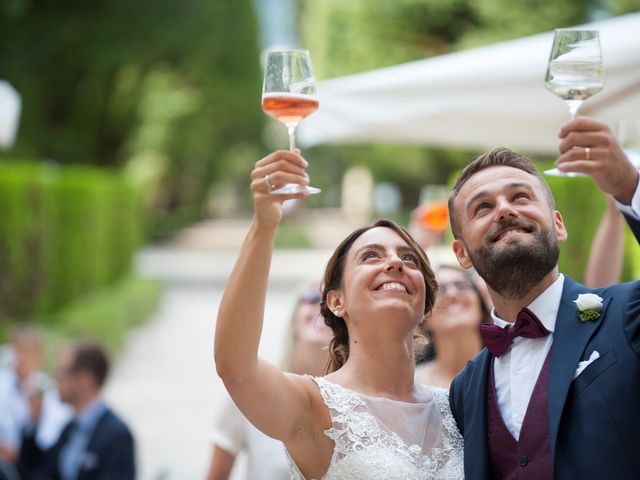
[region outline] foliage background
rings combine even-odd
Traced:
[[[511,2],[507,0],[444,1],[428,0],[379,0],[375,2],[328,0],[321,2],[306,0],[302,2],[301,29],[305,45],[313,52],[315,69],[320,78],[341,76],[415,60],[583,23],[604,16],[623,14],[640,10],[640,0],[570,0],[559,2],[552,0],[529,0],[522,2]],[[349,145],[312,148],[306,156],[327,165],[328,170],[363,164],[372,171],[375,181],[391,181],[400,187],[404,209],[410,209],[418,203],[420,190],[424,184],[448,184],[453,172],[457,171],[479,152],[415,147]],[[577,278],[582,278],[590,245],[604,207],[604,198],[590,179],[575,182],[550,181],[559,208],[564,215],[570,234],[570,241],[561,246],[561,270]],[[626,280],[636,278],[640,271],[632,268],[640,254],[633,238],[627,238],[627,253],[624,275]],[[523,152],[544,165],[555,159],[540,157]]]
[[[101,0],[96,2],[36,0],[5,0],[0,5],[0,77],[9,81],[22,95],[23,111],[17,143],[10,153],[13,158],[49,159],[63,165],[85,164],[122,169],[129,178],[146,188],[151,234],[162,234],[199,217],[212,184],[224,175],[228,166],[240,161],[247,168],[236,168],[245,174],[258,152],[263,115],[258,109],[261,81],[255,19],[250,1],[174,0]]]
[[[258,24],[252,0],[98,0],[93,2],[41,0],[4,0],[0,4],[0,78],[8,80],[22,95],[22,115],[16,144],[10,151],[0,153],[0,163],[11,164],[45,164],[59,168],[94,167],[112,179],[106,191],[120,184],[139,192],[140,232],[129,232],[139,242],[161,238],[203,217],[250,215],[250,201],[245,180],[255,160],[271,150],[285,145],[285,129],[266,118],[259,108],[261,76]],[[298,0],[297,26],[301,44],[311,50],[318,80],[411,61],[589,21],[597,17],[640,10],[640,0],[526,0],[518,3],[504,0]],[[304,152],[311,161],[310,175],[325,192],[308,200],[310,208],[334,207],[340,205],[340,180],[348,168],[361,165],[370,170],[375,181],[393,182],[402,193],[401,221],[417,203],[424,184],[446,184],[453,173],[478,152],[408,146],[370,145],[320,146]],[[582,193],[554,184],[561,205],[565,200],[577,221],[571,236],[582,240],[562,257],[572,259],[566,270],[580,279],[580,265],[603,203],[590,186],[578,187]],[[89,266],[75,260],[78,274],[61,281],[71,293],[50,304],[65,312],[81,297],[126,281],[132,253],[119,258],[117,276],[99,262],[91,274]],[[2,253],[3,279],[25,278],[31,258],[17,247],[29,202],[15,201],[4,204],[0,230],[0,245],[14,245]],[[78,181],[88,188],[84,197],[70,186],[65,208],[70,212],[99,207],[81,204],[80,198],[93,198],[97,204],[117,203],[120,194],[111,192],[108,200],[100,200],[98,183],[83,178]],[[89,230],[86,223],[76,222],[77,234],[69,230],[63,243],[72,260],[81,249],[72,240],[82,238],[99,246],[108,228]],[[51,295],[21,306],[26,317],[36,312],[49,314],[51,310],[37,307],[51,301]],[[305,244],[303,232],[294,224],[280,245]],[[110,282],[84,283],[78,279],[94,275]],[[4,198],[29,198],[7,187]],[[569,205],[574,198],[582,198],[580,205]],[[56,217],[40,215],[47,222]],[[46,202],[43,212],[54,207]]]

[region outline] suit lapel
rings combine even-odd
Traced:
[[[94,469],[99,463],[100,459],[96,451],[97,447],[98,440],[99,442],[101,430],[108,419],[109,414],[109,410],[106,408],[96,424],[84,454],[78,473],[77,480],[84,480],[86,477],[86,471]]]
[[[624,215],[628,225],[632,231],[636,239],[640,239],[640,221],[632,216],[625,213]]]
[[[604,301],[601,315],[598,320],[584,322],[579,319],[574,301],[579,294],[593,291],[565,276],[563,291],[557,317],[552,348],[548,398],[549,429],[552,455],[552,461],[555,454],[555,449],[562,412],[573,377],[575,371],[589,340],[600,325],[605,314],[610,298]]]
[[[476,362],[466,396],[467,400],[464,409],[465,423],[464,428],[465,434],[464,438],[465,446],[465,461],[468,465],[467,472],[473,472],[473,478],[484,479],[490,479],[490,474],[487,439],[487,418],[486,409],[487,387],[489,376],[489,369],[492,364],[492,358],[487,349],[484,349]]]

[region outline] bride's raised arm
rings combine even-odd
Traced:
[[[305,171],[307,163],[297,152],[277,151],[257,162],[251,176],[251,188],[255,208],[253,221],[242,246],[236,263],[226,286],[218,313],[214,345],[214,354],[217,371],[238,407],[249,420],[266,434],[286,442],[301,428],[301,422],[311,422],[310,408],[311,383],[298,376],[284,373],[274,366],[258,357],[258,347],[262,329],[268,277],[275,235],[282,216],[282,202],[287,199],[306,197],[306,193],[286,195],[272,194],[273,187],[287,183],[308,184],[308,177]]]

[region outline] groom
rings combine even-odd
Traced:
[[[460,174],[450,195],[449,207],[455,254],[464,268],[474,267],[487,283],[495,308],[492,314],[494,325],[484,325],[482,335],[487,347],[455,378],[450,391],[451,410],[464,437],[466,479],[640,479],[640,281],[592,290],[561,274],[558,269],[559,243],[568,239],[561,215],[554,208],[554,200],[547,183],[529,160],[510,149],[498,148],[473,160]],[[580,116],[562,129],[561,155],[557,163],[561,168],[589,173],[603,191],[614,196],[626,211],[625,216],[638,237],[640,196],[637,173],[605,125]]]

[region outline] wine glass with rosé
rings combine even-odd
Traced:
[[[571,118],[575,117],[583,101],[602,90],[603,86],[603,65],[599,34],[598,30],[562,29],[556,29],[545,78],[545,87],[564,100],[569,110]],[[548,175],[559,176],[582,176],[585,174],[574,172],[562,172],[556,168],[543,172]]]
[[[271,51],[267,54],[262,96],[262,108],[264,112],[282,123],[287,127],[289,138],[289,150],[295,150],[295,131],[300,122],[318,108],[319,104],[316,91],[316,82],[313,74],[309,52],[301,49],[293,50]],[[286,194],[307,192],[312,194],[321,192],[319,188],[294,184],[286,184],[271,193]]]

